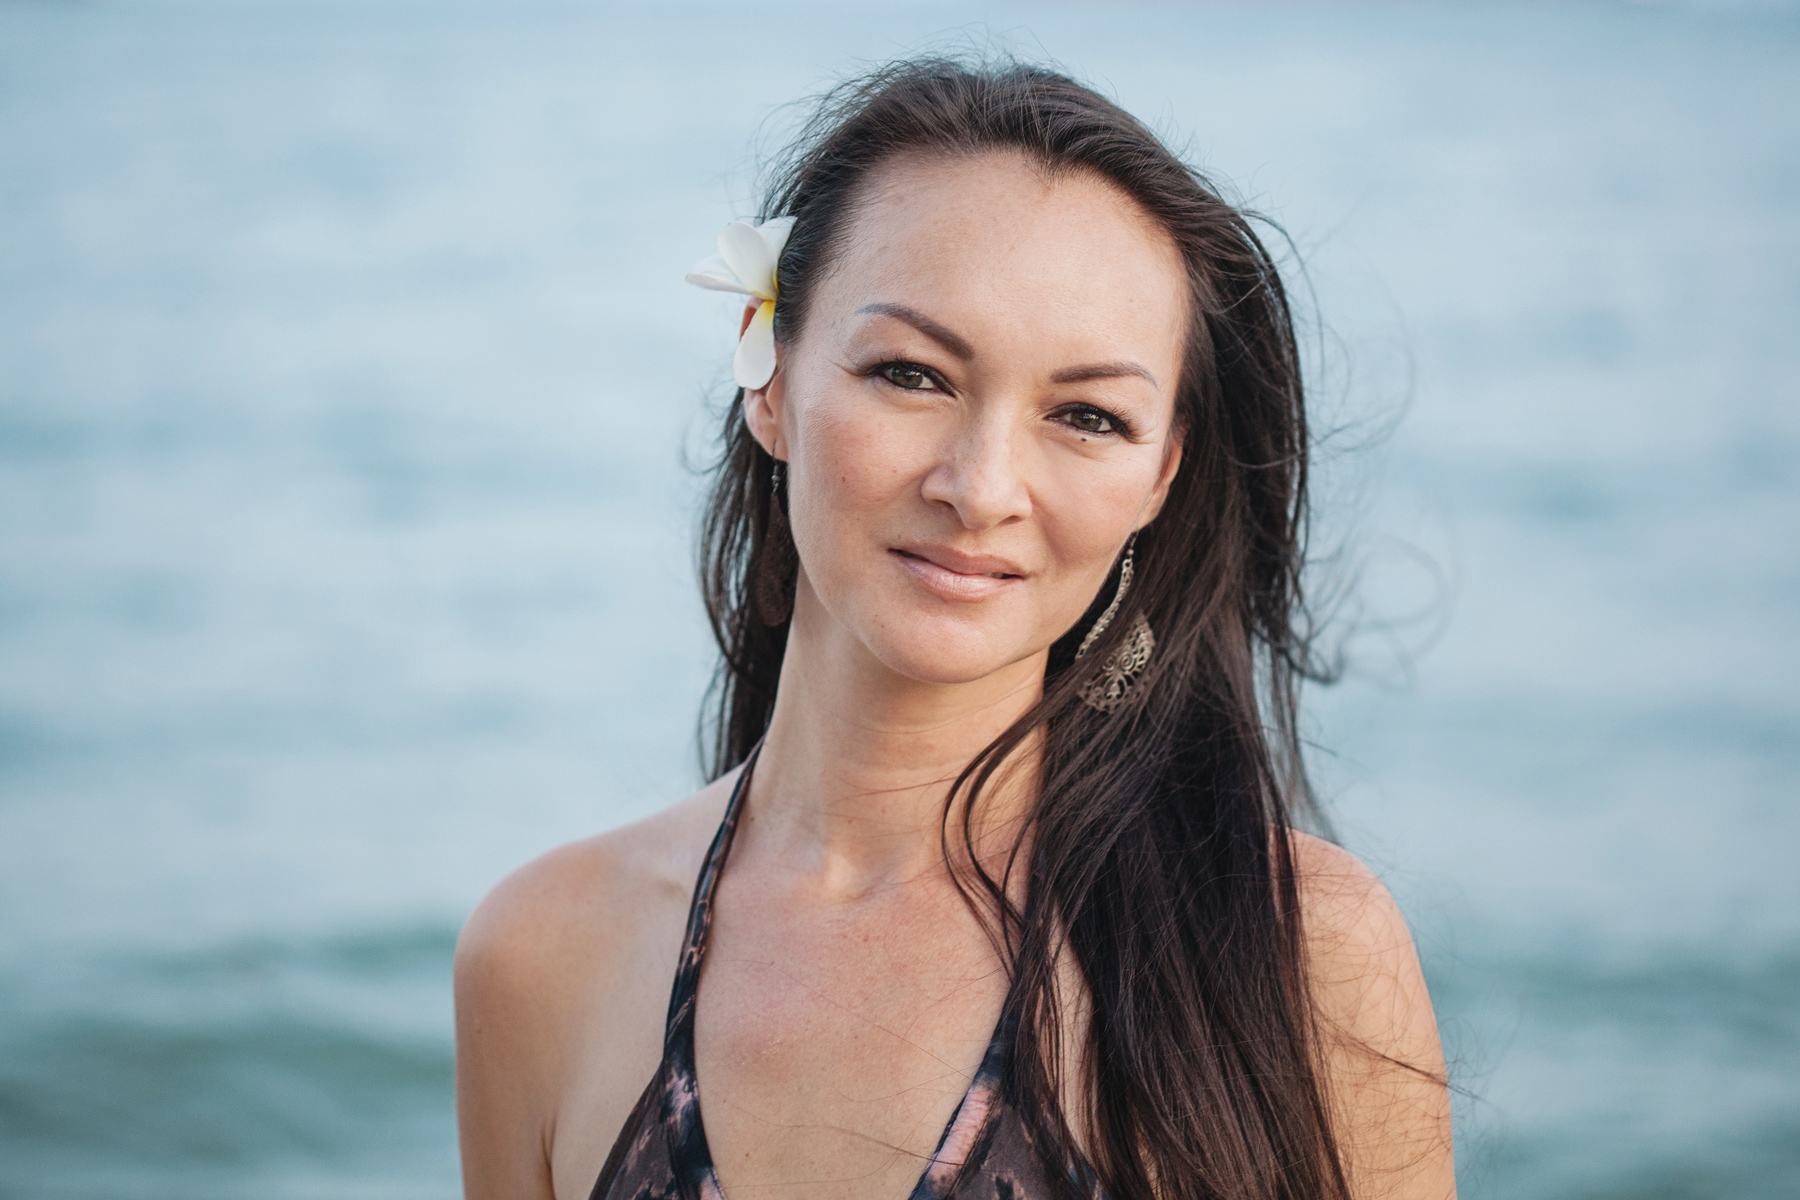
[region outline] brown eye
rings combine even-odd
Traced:
[[[882,376],[894,386],[909,390],[927,390],[933,387],[931,377],[922,369],[915,365],[903,363],[890,363],[880,368]]]
[[[1115,427],[1111,418],[1102,411],[1091,408],[1078,408],[1067,413],[1064,419],[1081,432],[1099,434],[1114,432]]]

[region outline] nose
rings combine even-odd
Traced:
[[[923,499],[953,508],[964,528],[980,532],[1027,516],[1031,508],[1030,494],[1019,459],[1022,448],[1009,421],[996,412],[972,412],[943,443],[938,462],[926,476],[922,489]]]

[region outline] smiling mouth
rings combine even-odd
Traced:
[[[892,552],[905,559],[924,564],[939,570],[969,578],[989,578],[999,580],[1016,579],[1023,578],[1019,574],[1007,572],[958,572],[951,568],[945,567],[925,557],[904,550],[896,549]]]
[[[894,548],[891,552],[901,567],[929,592],[940,599],[961,602],[981,601],[1021,584],[1024,577],[1017,573],[1003,570],[988,572],[967,572],[959,571],[916,553]]]

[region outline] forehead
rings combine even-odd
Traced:
[[[1016,340],[1005,326],[1026,321],[1041,340],[1062,344],[1075,357],[1148,356],[1165,368],[1180,357],[1188,306],[1187,275],[1182,257],[1169,233],[1125,191],[1092,172],[1048,173],[1018,153],[1000,152],[956,157],[900,156],[877,168],[855,206],[829,271],[815,292],[813,317],[841,317],[872,301],[906,303],[943,320],[961,320]]]

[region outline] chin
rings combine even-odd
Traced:
[[[990,627],[998,622],[971,620],[970,616],[928,612],[908,612],[902,620],[882,622],[864,631],[863,643],[882,664],[895,673],[923,684],[952,685],[977,682],[1031,655],[1032,649]]]

